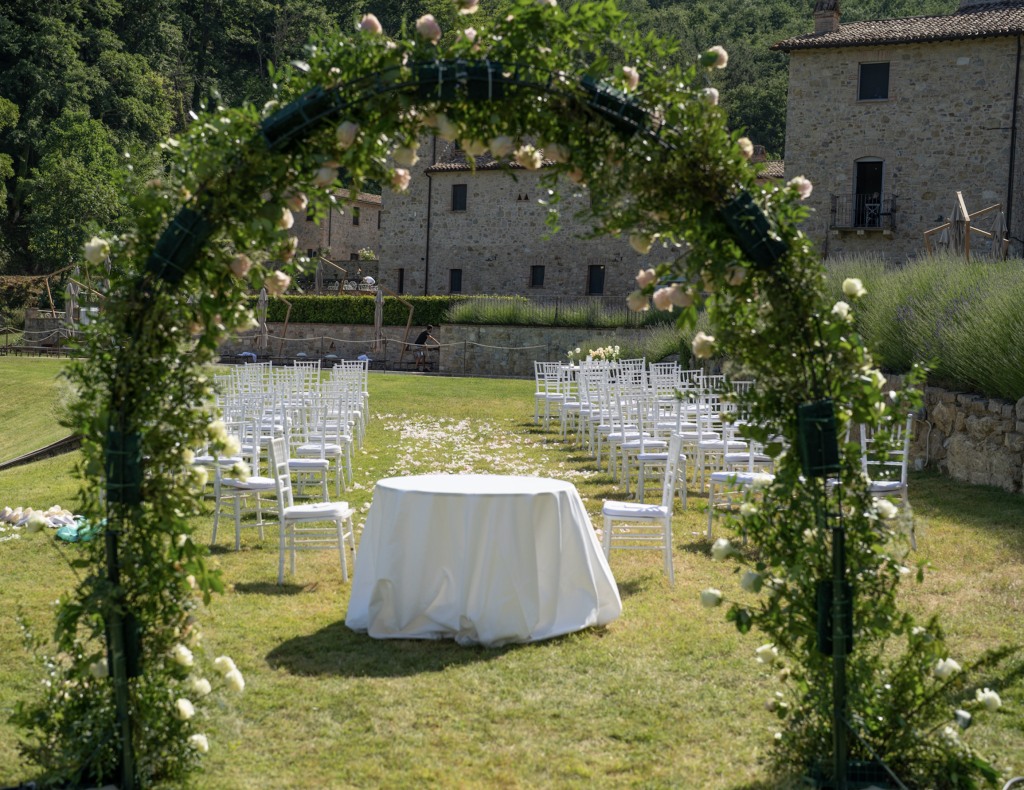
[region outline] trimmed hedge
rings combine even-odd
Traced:
[[[290,296],[286,299],[293,305],[289,321],[297,323],[354,324],[372,325],[374,321],[375,298],[367,296]],[[451,302],[448,296],[405,296],[406,301],[414,306],[413,324],[417,326],[433,325],[437,326],[442,323]],[[383,324],[387,326],[404,326],[408,319],[408,308],[395,297],[385,296],[383,308]],[[270,299],[268,306],[267,320],[271,322],[284,322],[288,306],[278,299]],[[258,297],[249,297],[249,307],[256,311]]]

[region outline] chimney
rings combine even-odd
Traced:
[[[817,0],[813,15],[815,24],[814,33],[819,34],[838,31],[840,27],[840,18],[841,14],[839,6],[839,0]]]
[[[753,145],[753,153],[749,161],[752,163],[761,163],[766,161],[766,153],[764,145]]]

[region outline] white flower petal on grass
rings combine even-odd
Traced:
[[[947,658],[945,659],[940,659],[933,668],[933,672],[936,677],[941,680],[945,680],[963,668],[953,659]]]
[[[758,663],[770,665],[778,658],[778,651],[774,644],[775,643],[767,643],[756,649],[755,653]]]
[[[1001,699],[997,693],[986,687],[986,688],[976,690],[976,699],[987,711],[992,712],[998,710],[1001,706]]]

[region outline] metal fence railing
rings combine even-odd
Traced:
[[[882,194],[876,193],[872,195],[860,194],[831,195],[831,215],[830,226],[834,228],[895,228],[898,195]]]

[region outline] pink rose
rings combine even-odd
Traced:
[[[668,287],[669,292],[668,296],[670,300],[674,305],[684,309],[689,307],[693,302],[693,292],[689,289],[684,290],[680,284],[676,283]]]
[[[648,311],[650,302],[648,297],[638,290],[631,293],[627,298],[627,305],[630,310],[636,312]]]
[[[515,158],[518,163],[526,169],[532,171],[539,169],[541,167],[543,159],[543,153],[531,145],[524,145],[515,152]]]
[[[288,207],[293,211],[301,213],[306,210],[308,203],[307,197],[301,192],[289,192],[285,194],[285,201]]]
[[[473,14],[479,9],[478,0],[456,0],[456,4],[459,8],[459,14]]]
[[[670,295],[671,288],[667,287],[657,289],[653,296],[653,302],[656,309],[664,311],[672,311],[674,306],[671,300]]]
[[[626,81],[627,90],[631,91],[635,90],[639,82],[639,73],[635,67],[627,66],[623,66],[623,74]]]
[[[348,149],[354,142],[359,131],[359,125],[350,121],[345,121],[337,127],[336,136],[339,147],[343,149]]]
[[[713,106],[717,106],[719,102],[719,91],[712,87],[704,88],[704,93],[706,97]]]
[[[655,282],[658,278],[654,268],[649,268],[645,270],[641,269],[636,278],[639,288],[643,289],[648,285]]]
[[[314,184],[318,187],[327,188],[338,178],[338,169],[333,167],[325,166],[318,169],[314,178]]]
[[[245,277],[248,273],[252,264],[251,260],[245,254],[236,254],[229,265],[232,274],[240,279]]]
[[[383,30],[382,26],[377,17],[372,14],[367,14],[362,17],[357,29],[361,31],[368,32],[374,34],[381,34]]]
[[[795,189],[802,200],[806,200],[811,195],[813,188],[811,181],[803,176],[797,176],[788,182],[787,186]]]
[[[436,44],[443,34],[435,18],[432,14],[426,14],[418,19],[416,23],[416,32],[421,36],[431,41]]]
[[[403,168],[396,168],[391,180],[392,187],[399,192],[404,191],[408,188],[411,179],[411,175],[409,171]]]
[[[280,296],[287,290],[291,282],[290,276],[278,270],[276,271],[265,280],[264,285],[269,295],[274,296]]]

